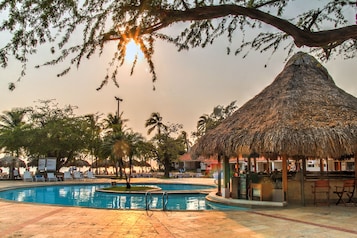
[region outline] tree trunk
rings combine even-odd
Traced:
[[[129,177],[125,172],[126,186],[126,188],[129,189],[131,188],[130,178],[131,178],[129,173]]]
[[[171,167],[170,160],[169,158],[165,156],[164,161],[164,176],[165,178],[169,178],[170,168]]]
[[[120,179],[124,178],[123,177],[123,166],[124,168],[123,163],[123,159],[121,158],[119,158],[119,167]]]

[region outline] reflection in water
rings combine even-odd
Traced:
[[[98,208],[123,209],[145,209],[145,194],[127,194],[109,193],[97,192],[96,190],[101,188],[111,186],[107,184],[90,184],[88,185],[67,185],[49,186],[8,190],[0,192],[0,198],[24,202],[30,202],[62,205],[69,206],[78,206]],[[167,209],[170,210],[202,210],[213,209],[210,207],[205,199],[206,194],[169,194]],[[162,194],[152,194],[152,202],[150,206],[153,209],[162,209]]]

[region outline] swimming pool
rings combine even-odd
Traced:
[[[163,200],[167,200],[166,210],[242,210],[243,208],[228,206],[210,202],[205,199],[206,195],[196,191],[199,190],[205,190],[215,188],[212,186],[204,185],[182,184],[150,184],[162,188],[162,193],[153,193],[145,196],[145,194],[123,193],[105,193],[96,191],[103,188],[112,186],[106,182],[105,184],[68,184],[48,186],[32,187],[19,188],[0,191],[0,198],[2,199],[15,201],[66,206],[75,206],[92,208],[113,209],[146,209],[147,199],[150,199],[150,209],[163,209]],[[179,190],[186,190],[184,194],[177,193]],[[163,192],[167,192],[167,195],[163,196]],[[192,193],[186,192],[192,189]],[[147,184],[138,184],[141,185],[149,185]]]

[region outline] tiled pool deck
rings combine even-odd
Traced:
[[[213,238],[238,237],[333,237],[357,237],[357,207],[351,206],[345,207],[341,205],[337,206],[333,204],[329,207],[323,206],[316,207],[312,206],[289,206],[282,208],[256,208],[244,211],[149,211],[87,209],[89,208],[52,206],[10,202],[0,200],[0,237],[32,237],[36,238],[51,237],[146,237],[152,238],[157,237],[163,238],[174,237],[192,237],[196,238],[205,237]],[[213,179],[193,178],[184,178],[170,181],[190,182],[194,183],[213,184]],[[30,184],[19,181],[0,181],[0,188],[26,185]],[[156,182],[161,180],[155,179],[138,179],[131,180],[135,182],[150,181]]]

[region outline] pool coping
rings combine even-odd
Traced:
[[[172,190],[169,194],[182,193],[180,194],[188,193],[196,193],[207,194],[206,199],[208,201],[226,205],[250,208],[275,207],[280,207],[280,208],[288,206],[288,202],[259,201],[253,200],[237,199],[221,197],[216,195],[216,191],[213,190],[218,187],[214,185],[209,185],[215,187],[209,190],[201,189],[203,190]],[[101,184],[106,183],[110,184],[112,180],[104,179],[91,179],[89,180],[85,179],[80,181],[72,180],[67,181],[47,182],[25,182],[14,186],[10,186],[0,187],[0,191],[3,191],[13,189],[29,187],[33,187],[53,185],[59,185],[63,184],[67,185],[94,184]],[[161,183],[165,184],[176,183],[188,184],[199,185],[208,185],[202,182],[196,183],[184,181],[172,180],[169,181],[165,180],[161,180],[159,181],[136,181],[131,183],[133,184],[138,183],[143,184],[147,183],[150,184]],[[119,181],[117,182],[125,184],[125,181]],[[157,192],[162,194],[162,191]]]
[[[62,186],[60,185],[68,186],[85,185],[102,184],[106,184],[110,185],[112,182],[104,181],[97,181],[89,180],[85,181],[73,181],[39,182],[28,182],[11,186],[0,187],[0,192],[10,190],[25,188],[41,187],[52,186]],[[215,185],[208,185],[203,183],[182,182],[174,184],[190,185],[211,186],[213,187],[208,191],[207,189],[191,190],[157,190],[149,192],[152,195],[163,194],[173,194],[171,195],[180,194],[202,194],[206,195],[216,189]],[[18,203],[38,205],[44,205],[62,207],[69,207],[62,204],[52,204],[31,202],[10,200],[0,198],[0,201],[10,202],[11,203]],[[147,191],[128,191],[124,192],[118,191],[110,191],[106,190],[98,191],[101,189],[96,189],[96,191],[107,193],[132,194],[145,194]],[[172,182],[158,181],[156,182],[133,182],[130,184],[173,184]],[[68,206],[71,207],[79,207],[91,209],[95,209],[112,210],[109,208],[102,208],[82,206]],[[168,211],[185,212],[185,210],[165,210],[153,208],[150,208],[150,211]],[[140,211],[144,209],[138,209],[134,208],[128,209],[123,208],[118,210],[138,210]],[[187,210],[191,212],[209,211],[211,210]],[[125,185],[126,183],[124,180],[123,182],[116,183]]]
[[[289,204],[287,202],[283,202],[265,201],[250,200],[240,199],[226,198],[219,196],[216,195],[216,192],[210,192],[206,197],[207,201],[214,202],[227,205],[234,206],[250,208],[274,207],[278,207],[283,208],[281,207],[285,207]]]

